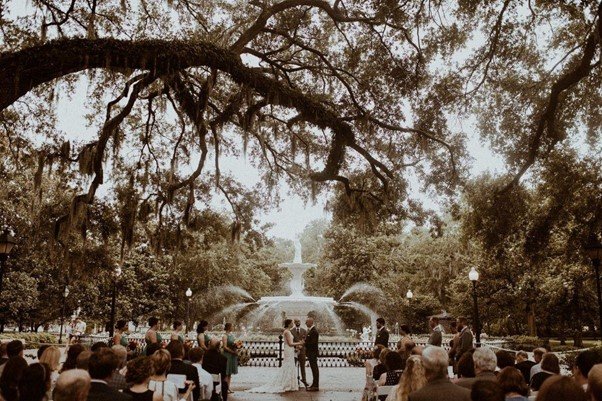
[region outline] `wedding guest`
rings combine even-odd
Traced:
[[[374,380],[379,380],[382,374],[386,372],[387,371],[385,363],[386,357],[389,352],[392,352],[387,348],[383,348],[380,353],[379,356],[379,361],[374,367],[373,371],[373,375],[372,375]]]
[[[593,350],[587,350],[578,354],[575,361],[573,368],[572,367],[573,377],[578,384],[586,391],[588,390],[588,375],[592,367],[597,364],[602,363],[599,353]]]
[[[41,344],[36,353],[37,355],[38,361],[39,361],[44,352],[50,345],[44,344],[42,346]]]
[[[163,401],[163,397],[159,394],[149,389],[149,384],[151,377],[153,374],[153,363],[149,357],[145,356],[141,356],[134,359],[127,364],[126,381],[131,384],[130,388],[124,390],[123,393],[131,396],[133,401]]]
[[[23,342],[19,340],[13,340],[6,344],[6,355],[8,359],[10,359],[17,356],[23,357],[24,353],[24,349]],[[6,362],[5,364],[0,365],[0,376],[6,366]]]
[[[147,345],[154,344],[162,344],[162,338],[158,331],[160,321],[157,317],[152,317],[148,319],[149,328],[145,335],[145,341]]]
[[[476,374],[475,373],[474,363],[473,358],[473,354],[474,350],[470,350],[462,355],[460,359],[457,364],[457,374],[459,379],[466,378],[474,378]]]
[[[150,356],[152,355],[158,350],[162,349],[162,344],[160,343],[154,343],[152,344],[148,344],[145,349],[145,354],[146,356]]]
[[[220,341],[216,339],[212,339],[209,344],[209,348],[203,358],[202,367],[208,372],[213,375],[221,374],[221,379],[222,397],[224,401],[227,401],[228,389],[229,391],[228,384],[225,380],[225,376],[227,368],[227,359],[220,353]],[[219,383],[214,382],[214,387],[219,384]]]
[[[382,386],[392,386],[398,384],[403,370],[403,360],[401,356],[398,352],[388,352],[386,356],[385,361],[386,372],[380,376],[378,384]]]
[[[98,341],[93,344],[90,349],[92,352],[96,352],[102,348],[109,348],[109,347],[106,343],[102,341]]]
[[[536,363],[530,360],[529,360],[527,352],[521,350],[516,353],[516,362],[515,367],[520,370],[525,380],[528,384],[530,380],[530,370]]]
[[[545,353],[542,358],[541,363],[541,371],[535,374],[532,378],[530,384],[531,389],[538,392],[540,388],[545,381],[551,377],[555,375],[559,375],[560,373],[559,359],[555,354],[551,353]]]
[[[78,355],[86,349],[82,344],[73,344],[68,348],[66,361],[63,364],[61,371],[61,373],[76,368],[76,363]]]
[[[547,353],[546,349],[542,347],[534,349],[533,351],[533,355],[535,363],[532,367],[530,371],[529,382],[533,378],[535,374],[541,372],[541,363],[543,356],[543,355]]]
[[[376,322],[377,333],[375,339],[374,346],[381,345],[388,349],[389,345],[389,333],[386,327],[386,323],[383,317],[379,317]]]
[[[431,329],[431,333],[427,343],[429,345],[442,347],[442,331],[441,327],[439,323],[439,318],[435,316],[431,316],[429,320],[429,325]]]
[[[597,364],[590,369],[588,376],[588,392],[591,397],[591,401],[602,401],[602,364]]]
[[[238,373],[238,354],[235,345],[235,339],[232,333],[232,323],[226,323],[224,327],[225,333],[222,339],[223,349],[223,353],[227,360],[226,382],[228,383],[229,389],[231,385],[231,376]]]
[[[128,347],[128,340],[126,336],[128,332],[128,322],[124,320],[119,320],[115,326],[115,332],[112,341],[112,345],[120,345],[124,347]]]
[[[382,345],[377,345],[372,351],[372,358],[366,360],[365,364],[366,370],[366,375],[372,377],[374,368],[379,362],[380,353],[381,353],[384,348]]]
[[[49,367],[50,371],[50,378],[51,384],[49,389],[50,393],[54,390],[59,374],[60,363],[61,353],[58,347],[54,346],[49,346],[44,350],[42,354],[39,358],[39,362],[45,364]]]
[[[457,350],[457,349],[459,342],[459,333],[457,327],[457,321],[454,321],[450,323],[450,332],[453,336],[451,340],[449,342],[449,346],[450,348],[448,352],[449,357],[450,361],[450,365],[454,366],[455,357]]]
[[[201,320],[197,327],[197,342],[199,347],[206,351],[208,350],[208,346],[210,341],[210,337],[208,332],[207,332],[209,324],[206,320]]]
[[[565,376],[557,375],[546,380],[542,385],[536,397],[536,401],[586,401],[587,397],[581,386],[578,385],[575,381],[570,378]],[[542,364],[546,358],[542,359]],[[545,354],[549,356],[554,354]]]
[[[88,371],[89,367],[89,360],[92,354],[92,352],[88,350],[84,350],[77,356],[75,368]]]
[[[151,377],[149,384],[149,389],[162,396],[164,401],[178,401],[180,398],[178,389],[175,383],[167,380],[167,374],[171,366],[171,355],[167,350],[159,349],[149,357],[153,364],[154,373]],[[187,390],[187,394],[181,398],[187,399],[192,389],[191,385]]]
[[[529,388],[522,374],[518,369],[509,366],[500,371],[497,377],[498,382],[504,392],[506,401],[528,401],[529,392]]]
[[[503,350],[498,350],[495,354],[497,361],[497,367],[500,371],[506,367],[515,367],[515,360],[511,353],[507,351]]]
[[[406,347],[406,345],[413,342],[410,336],[411,334],[410,327],[406,324],[401,324],[399,327],[399,334],[401,338],[398,343],[398,349],[402,351],[401,352],[405,351]]]
[[[185,375],[187,380],[194,382],[193,395],[193,401],[199,400],[200,390],[199,378],[197,369],[189,364],[184,363],[183,359],[184,355],[184,348],[182,343],[178,340],[174,340],[167,345],[166,350],[171,354],[171,365],[167,374],[176,374]],[[180,394],[185,393],[185,389],[180,389]]]
[[[496,367],[497,361],[495,353],[489,348],[485,347],[481,347],[476,349],[473,354],[473,358],[475,373],[475,378],[464,378],[457,381],[456,384],[463,387],[470,389],[476,381],[488,380],[489,381],[496,381],[496,376],[494,372]]]
[[[182,333],[184,329],[183,321],[177,320],[175,321],[174,321],[172,326],[173,330],[170,337],[170,340],[177,340],[184,344],[184,337]]]
[[[425,386],[427,382],[425,374],[425,370],[422,362],[422,358],[418,356],[410,356],[406,361],[406,365],[400,379],[399,384],[393,387],[389,395],[387,396],[386,401],[408,401],[409,394],[418,390]]]
[[[8,362],[4,365],[4,369],[0,378],[0,392],[5,401],[18,401],[18,391],[19,383],[24,371],[28,365],[24,358],[18,355],[9,358]]]
[[[43,401],[48,394],[51,384],[51,371],[47,364],[41,363],[35,363],[25,368],[19,381],[19,401]]]
[[[459,334],[458,345],[456,349],[456,353],[455,357],[456,361],[459,361],[463,354],[467,352],[473,348],[473,336],[468,326],[468,322],[467,318],[463,317],[457,317],[457,329],[459,330]]]
[[[191,362],[193,366],[197,368],[198,373],[199,377],[199,383],[201,387],[201,396],[205,396],[203,399],[210,397],[213,392],[213,379],[210,373],[203,369],[202,364],[203,359],[205,351],[199,347],[194,347],[189,353],[189,357]]]
[[[127,356],[127,351],[125,347],[121,345],[115,345],[111,347],[111,348],[117,357],[119,362],[117,368],[114,372],[111,378],[108,382],[109,387],[113,388],[113,389],[122,391],[128,388],[128,386],[125,375],[121,372],[126,370]]]
[[[471,401],[505,401],[504,393],[502,389],[498,383],[494,381],[481,380],[474,383],[474,384],[471,390]]]
[[[428,347],[423,351],[422,360],[425,370],[425,375],[427,379],[427,384],[420,389],[409,394],[408,401],[470,401],[470,391],[454,384],[449,381],[448,376],[448,354],[442,347]]]
[[[132,397],[109,387],[107,383],[112,376],[113,372],[117,369],[119,362],[118,358],[110,348],[107,347],[99,349],[97,352],[93,352],[89,359],[88,365],[88,369],[91,380],[91,386],[88,394],[87,401],[132,401]]]
[[[91,381],[88,372],[80,369],[72,369],[60,374],[53,394],[53,401],[86,401],[90,389]]]

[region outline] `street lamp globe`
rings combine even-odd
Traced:
[[[190,298],[192,296],[192,292],[190,288],[189,287],[186,291],[186,293],[185,293],[188,298]]]
[[[475,267],[472,267],[469,273],[469,277],[470,281],[471,281],[475,282],[479,280],[479,274]]]
[[[406,294],[406,298],[409,300],[411,300],[413,297],[413,291],[412,293],[411,289],[409,289]]]

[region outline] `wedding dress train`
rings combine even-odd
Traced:
[[[288,329],[284,333],[285,339],[284,343],[282,367],[278,371],[278,372],[271,382],[259,387],[248,390],[248,392],[255,393],[281,393],[299,390],[297,375],[297,371],[295,363],[295,348],[288,344],[293,342],[292,335]]]

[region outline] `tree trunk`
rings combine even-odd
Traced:
[[[530,303],[528,307],[527,321],[528,327],[529,336],[533,337],[537,336],[537,332],[535,314],[535,307],[534,303]]]

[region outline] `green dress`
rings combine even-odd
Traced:
[[[127,348],[129,344],[127,337],[123,334],[122,333],[120,340],[120,345],[121,345]]]
[[[201,335],[203,336],[204,344],[206,348],[208,348],[210,343],[210,336],[205,332],[206,333],[201,333],[197,335],[197,345],[200,346],[201,344],[200,339]]]
[[[227,364],[226,375],[229,376],[238,373],[238,356],[229,352],[224,351],[223,354],[227,360]],[[235,348],[235,339],[232,334],[228,334],[227,339],[227,348],[234,350]]]
[[[163,339],[162,338],[158,331],[155,332],[157,341],[158,344],[162,344]],[[148,337],[148,336],[145,335],[145,341],[147,345],[151,343],[151,342]]]

